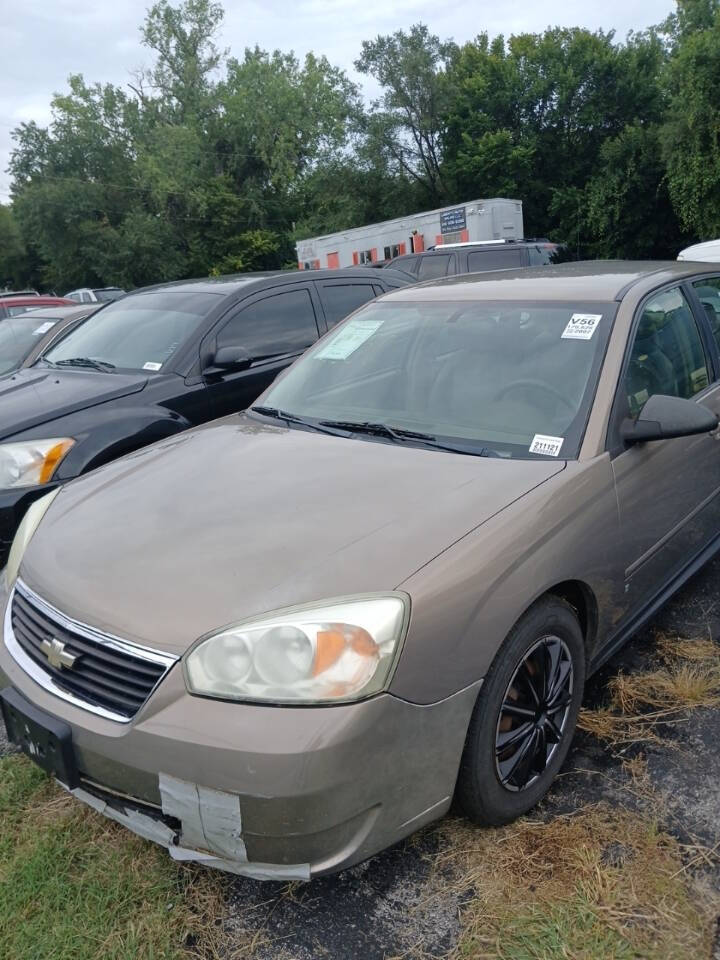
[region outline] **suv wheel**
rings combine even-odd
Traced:
[[[527,812],[544,796],[568,753],[581,704],[585,677],[584,641],[577,616],[569,604],[557,597],[547,597],[535,604],[519,621],[505,640],[487,675],[472,717],[462,759],[456,792],[460,806],[470,818],[481,824],[498,825],[506,823]]]

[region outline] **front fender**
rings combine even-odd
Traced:
[[[107,410],[95,408],[85,412],[90,416],[75,416],[64,425],[62,419],[51,425],[56,436],[75,436],[76,443],[59,468],[55,479],[64,482],[147,445],[174,435],[193,426],[187,419],[168,409],[155,406],[142,407],[132,406],[125,407],[109,406]]]
[[[416,703],[434,703],[484,677],[508,632],[534,601],[557,584],[569,580],[581,581],[593,592],[598,608],[597,642],[599,646],[624,611],[623,584],[617,505],[609,457],[605,455],[589,461],[571,463],[563,470],[480,526],[398,586],[410,594],[412,602],[411,621],[406,641],[390,690],[396,695]]]

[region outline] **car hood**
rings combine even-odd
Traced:
[[[111,373],[75,368],[71,370],[61,370],[43,367],[28,367],[0,379],[0,439],[11,437],[47,422],[88,407],[142,390],[148,379],[147,375]]]
[[[475,457],[363,439],[349,439],[264,424],[240,414],[174,437],[124,458],[68,485],[52,504],[31,541],[21,565],[21,579],[67,615],[113,634],[179,654],[200,636],[245,617],[312,600],[395,588],[454,542],[561,469],[565,463]]]

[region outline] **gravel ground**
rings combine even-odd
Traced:
[[[433,861],[440,842],[438,832],[431,827],[370,861],[334,877],[317,880],[307,885],[274,884],[233,878],[230,887],[230,919],[227,925],[228,940],[246,943],[249,934],[256,937],[253,956],[261,960],[346,960],[350,957],[377,960],[406,955],[420,944],[425,957],[441,957],[457,943],[460,933],[458,896],[448,882],[446,896],[427,896],[447,879],[432,872]],[[720,842],[720,710],[697,710],[686,722],[671,728],[668,743],[643,747],[653,788],[665,799],[668,819],[665,827],[682,839],[689,837],[711,846]],[[608,678],[620,670],[629,671],[653,667],[654,649],[653,636],[657,629],[686,636],[709,635],[720,642],[719,558],[705,568],[587,685],[586,705],[593,707],[602,703]],[[602,799],[627,801],[627,775],[622,765],[623,757],[589,735],[580,731],[563,770],[540,812],[541,816],[572,809]],[[720,889],[720,870],[711,871],[709,881]],[[11,750],[0,728],[0,754]]]

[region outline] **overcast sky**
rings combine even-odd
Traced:
[[[661,21],[675,5],[669,0],[586,0],[581,4],[571,4],[563,0],[509,0],[481,3],[459,0],[280,0],[227,2],[220,45],[241,56],[244,47],[257,44],[266,49],[294,50],[301,55],[312,49],[344,68],[357,80],[352,64],[359,54],[361,41],[423,21],[443,39],[452,38],[461,43],[484,31],[496,33],[538,32],[551,25],[614,29],[619,37]],[[20,122],[33,119],[42,124],[50,121],[50,100],[54,92],[66,90],[66,77],[72,72],[82,72],[87,80],[125,84],[134,70],[150,61],[150,53],[140,45],[138,29],[150,0],[0,0],[0,23],[2,27],[2,57],[0,61],[0,203],[6,200],[10,182],[5,172],[12,143],[10,130]]]

